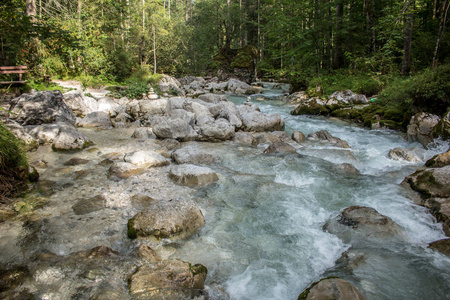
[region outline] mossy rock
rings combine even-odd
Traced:
[[[134,227],[134,219],[129,219],[127,226],[128,226],[127,234],[130,239],[136,239],[137,237],[137,232]]]
[[[331,115],[335,117],[346,119],[359,120],[361,120],[361,110],[359,109],[338,109],[333,111],[332,111]]]
[[[237,55],[233,58],[232,59],[230,66],[232,69],[237,68],[241,68],[246,69],[253,70],[254,66],[254,61],[257,57],[257,49],[252,46],[248,45],[243,48],[237,51]]]
[[[302,104],[292,111],[291,110],[291,115],[328,115],[331,111],[324,106],[316,103],[316,101],[311,101],[306,104]]]

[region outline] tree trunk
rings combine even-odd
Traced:
[[[33,20],[36,15],[36,5],[35,0],[26,0],[26,14],[27,16],[32,18]]]
[[[433,67],[436,67],[438,63],[437,57],[442,37],[442,33],[444,32],[447,16],[448,11],[450,6],[450,1],[448,0],[444,0],[441,13],[439,20],[439,25],[437,35],[435,48],[433,57],[433,61],[432,63]]]
[[[145,30],[145,0],[142,0],[142,29],[144,33]]]
[[[401,74],[404,75],[408,75],[410,71],[411,59],[411,53],[412,37],[414,18],[414,14],[415,0],[410,0],[408,4],[408,8],[407,9],[408,13],[406,18],[405,27],[404,45],[403,50],[404,50],[402,62]]]
[[[154,72],[152,73],[156,74],[157,70],[157,66],[156,53],[156,34],[155,27],[156,26],[152,25],[153,39],[153,54],[154,68]]]
[[[343,4],[342,0],[339,0],[339,1],[336,6],[336,29],[335,33],[334,52],[334,58],[333,65],[335,69],[337,69],[341,67],[342,61],[342,37],[341,29],[342,31],[343,13]]]

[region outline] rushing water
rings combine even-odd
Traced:
[[[107,168],[97,166],[105,154],[113,152],[125,153],[138,149],[156,148],[155,140],[139,141],[131,139],[129,130],[84,131],[97,143],[94,150],[84,151],[76,156],[91,160],[89,164],[75,167],[63,167],[62,163],[75,155],[54,153],[44,147],[31,156],[46,159],[50,168],[40,170],[44,179],[56,181],[56,194],[49,197],[49,204],[35,213],[38,230],[24,230],[19,222],[7,222],[2,224],[1,248],[5,250],[0,254],[1,263],[22,262],[42,271],[36,273],[56,282],[51,288],[40,282],[28,285],[33,292],[46,287],[44,292],[35,292],[43,299],[63,299],[75,289],[68,281],[72,280],[74,286],[81,284],[78,277],[64,277],[64,287],[57,287],[63,269],[28,261],[32,254],[45,250],[64,255],[102,245],[111,247],[127,259],[140,241],[130,241],[126,236],[126,221],[140,209],[130,201],[130,196],[141,193],[156,197],[194,197],[204,213],[206,224],[198,234],[185,241],[172,242],[167,240],[152,246],[164,257],[180,258],[193,263],[203,263],[208,269],[207,285],[212,299],[223,299],[228,294],[231,299],[294,299],[313,282],[328,276],[338,276],[351,282],[370,299],[448,299],[450,295],[450,259],[427,248],[428,243],[445,237],[441,227],[425,209],[414,204],[398,184],[420,165],[387,159],[388,151],[396,147],[421,146],[406,141],[402,134],[387,130],[370,130],[339,120],[314,117],[288,115],[292,108],[280,102],[252,100],[266,113],[280,113],[286,121],[286,132],[300,130],[305,134],[326,129],[333,135],[347,141],[352,149],[343,149],[307,144],[298,147],[297,155],[269,156],[261,154],[267,145],[255,147],[242,146],[232,142],[218,143],[198,143],[197,147],[204,149],[221,159],[211,166],[219,175],[219,181],[207,187],[196,189],[172,186],[167,178],[167,167],[157,169],[145,174],[119,182],[112,182],[105,176]],[[369,206],[390,217],[403,228],[404,236],[400,241],[376,241],[372,243],[363,243],[344,241],[322,229],[325,222],[350,205]],[[108,194],[104,209],[80,216],[74,215],[71,208],[80,198],[93,196],[98,194]],[[126,277],[127,267],[115,269],[111,267],[106,272],[110,285],[117,284],[117,278]],[[349,176],[334,166],[343,162],[352,164],[361,172],[361,176]],[[361,258],[358,263],[346,264],[339,260],[347,250]],[[426,158],[446,149],[423,150]],[[243,104],[245,97],[228,97],[232,102]]]

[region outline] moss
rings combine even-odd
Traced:
[[[291,115],[328,115],[331,111],[324,106],[318,104],[314,101],[312,101],[307,103],[307,105],[299,105],[295,110],[291,111]]]
[[[205,274],[205,276],[208,272],[207,269],[204,265],[200,264],[197,264],[193,265],[189,264],[190,269],[193,275],[195,276],[201,274]]]
[[[248,45],[243,48],[238,50],[236,56],[232,59],[230,67],[233,68],[241,68],[246,69],[253,70],[254,64],[254,62],[257,57],[257,49],[252,46]]]
[[[130,239],[136,239],[137,237],[137,232],[135,228],[134,227],[134,220],[133,218],[129,220],[127,225],[128,227],[127,234]]]

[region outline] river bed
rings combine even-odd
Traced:
[[[5,265],[26,265],[35,272],[34,281],[22,284],[39,299],[70,299],[83,287],[90,287],[89,293],[78,292],[80,300],[97,288],[111,286],[127,297],[126,279],[134,262],[133,251],[140,243],[147,243],[164,258],[178,258],[194,263],[200,263],[208,267],[207,288],[211,299],[294,299],[313,282],[328,276],[338,276],[351,282],[370,299],[447,299],[450,294],[450,259],[427,248],[429,242],[445,238],[441,226],[424,207],[416,206],[399,183],[423,164],[394,161],[386,157],[389,150],[398,147],[408,148],[421,145],[406,141],[403,134],[389,130],[370,130],[342,120],[290,115],[292,107],[276,101],[258,101],[254,95],[251,100],[264,112],[281,114],[286,121],[286,132],[301,131],[305,134],[327,129],[332,135],[348,141],[351,150],[306,143],[297,147],[297,154],[284,156],[269,156],[261,154],[268,145],[243,146],[230,141],[222,143],[195,143],[195,147],[205,150],[220,159],[210,166],[219,176],[219,181],[206,187],[194,189],[173,184],[167,177],[170,166],[152,169],[146,173],[116,182],[106,178],[108,167],[100,164],[111,153],[121,154],[142,149],[160,149],[157,139],[137,140],[130,137],[134,129],[82,130],[96,145],[78,153],[54,153],[47,145],[30,154],[30,161],[44,160],[48,166],[38,168],[43,182],[48,182],[54,194],[40,190],[47,202],[43,207],[21,219],[0,224],[0,264]],[[197,234],[184,241],[159,241],[131,240],[127,238],[127,221],[142,208],[131,196],[143,193],[157,199],[192,198],[200,205],[207,224]],[[351,244],[323,230],[324,223],[341,210],[352,205],[368,206],[389,217],[402,227],[405,237],[400,241],[381,241],[371,244]],[[79,275],[85,272],[76,262],[72,265],[44,263],[35,256],[46,251],[62,256],[104,245],[121,253],[119,261],[102,266],[102,275],[91,280]],[[101,209],[82,215],[76,215],[71,207],[79,201],[98,195],[105,195]],[[340,258],[348,250],[364,258],[357,264],[344,264]],[[340,171],[335,165],[350,162],[362,175],[354,176]],[[64,166],[65,162],[74,157],[86,159],[88,163],[76,166]],[[446,150],[442,145],[423,152],[426,159]],[[246,97],[229,96],[229,100],[239,104],[245,103]],[[279,94],[268,88],[266,95]]]

